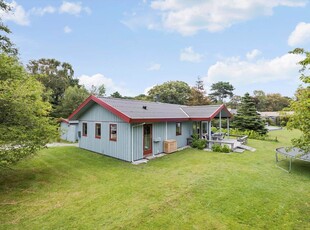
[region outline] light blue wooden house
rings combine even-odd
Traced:
[[[126,161],[132,162],[142,159],[147,156],[154,155],[164,152],[164,142],[167,140],[175,140],[178,149],[188,145],[188,139],[194,133],[199,133],[201,136],[205,134],[210,137],[211,135],[211,120],[215,118],[227,118],[227,121],[232,116],[224,105],[192,106],[179,105],[155,102],[112,98],[96,97],[92,95],[83,102],[68,118],[69,122],[72,120],[78,120],[78,135],[79,147],[85,149]]]

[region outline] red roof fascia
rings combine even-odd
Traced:
[[[222,104],[212,115],[211,113],[210,120],[214,118],[220,111],[224,109],[229,115],[229,117],[232,117],[232,115],[228,110],[224,104]]]
[[[191,121],[209,121],[212,119],[204,117],[203,118],[199,118],[195,117],[197,118],[190,118]]]
[[[191,119],[187,118],[140,118],[136,119],[132,119],[131,118],[130,123],[134,123],[151,122],[177,122],[188,121]]]
[[[129,119],[129,117],[118,110],[111,106],[99,99],[94,96],[93,97],[93,101],[94,101],[100,105],[105,108],[109,111],[122,119],[126,122],[130,123],[131,119],[130,117]]]
[[[101,100],[96,97],[92,95],[90,95],[73,113],[68,117],[68,121],[69,120],[74,117],[77,113],[91,101],[93,101],[95,102],[106,109],[114,114],[124,120],[124,121],[129,123],[131,119],[127,116],[119,111],[113,107],[107,104]]]

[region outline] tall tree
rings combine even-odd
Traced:
[[[65,90],[64,95],[64,96],[58,108],[57,108],[59,116],[62,117],[66,118],[90,95],[88,91],[82,86],[83,87],[74,86],[70,86]]]
[[[193,87],[191,87],[191,91],[187,104],[190,105],[207,105],[211,103],[209,99],[206,95],[206,92],[204,88],[204,84],[200,77],[199,76],[196,82],[196,85]]]
[[[113,93],[110,95],[110,96],[114,98],[122,98],[122,95],[117,91]]]
[[[53,125],[49,117],[49,113],[51,108],[50,103],[42,100],[43,88],[42,84],[28,74],[24,68],[15,57],[11,57],[4,54],[0,54],[0,134],[0,166],[7,166],[35,153],[39,149],[45,145],[49,140],[57,134],[55,125]]]
[[[237,95],[234,95],[229,102],[229,103],[226,104],[232,109],[238,109],[241,103],[242,97]]]
[[[18,53],[18,51],[7,35],[11,33],[11,31],[7,26],[3,24],[1,17],[0,18],[0,52],[3,53],[7,53],[5,54],[16,56]],[[0,14],[1,16],[1,12],[6,13],[10,12],[11,11],[11,7],[8,4],[8,3],[2,0],[0,0]]]
[[[65,91],[67,87],[72,86],[78,85],[78,79],[73,79],[74,72],[73,68],[69,63],[63,62],[53,59],[45,59],[43,58],[38,60],[31,60],[27,66],[29,73],[37,78],[45,87],[48,93],[49,91],[51,96],[50,101],[53,107],[52,116],[59,117],[56,110],[57,106],[59,106],[62,99]]]
[[[154,99],[152,98],[157,98],[158,101],[166,103],[179,104],[186,104],[190,96],[191,90],[188,84],[182,81],[169,81],[159,85],[157,85],[148,91],[149,98]]]
[[[300,77],[301,81],[305,84],[304,87],[300,86],[296,93],[296,100],[292,101],[290,107],[294,112],[289,121],[287,125],[290,130],[294,128],[298,129],[302,131],[302,135],[298,138],[294,138],[292,141],[293,146],[303,149],[305,153],[310,152],[310,73],[309,75],[310,67],[310,52],[303,50],[305,49],[296,48],[295,50],[291,51],[291,53],[304,55],[305,58],[298,63],[301,67],[300,71],[301,75]]]
[[[285,108],[289,107],[290,103],[290,98],[286,97],[284,97],[280,94],[278,93],[275,93],[271,94],[267,94],[267,106],[265,111],[280,111],[284,109]]]
[[[264,91],[262,90],[254,90],[253,95],[254,95],[253,98],[255,102],[256,107],[258,111],[267,111],[267,97]]]
[[[250,93],[246,93],[242,99],[242,101],[237,113],[234,118],[232,126],[236,128],[243,131],[246,130],[253,130],[261,134],[266,134],[267,132],[263,121],[260,116],[256,111],[255,103],[253,98],[248,94]]]
[[[104,84],[103,84],[99,86],[98,87],[94,85],[92,85],[90,90],[90,94],[92,94],[96,96],[101,97],[105,96],[106,92],[106,89]]]
[[[224,82],[220,81],[220,82],[215,83],[211,85],[211,89],[212,93],[209,94],[209,95],[214,102],[219,103],[223,103],[224,99],[228,97],[229,95],[230,99],[233,95],[234,87],[228,82]]]

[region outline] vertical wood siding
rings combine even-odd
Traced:
[[[187,138],[189,138],[192,134],[192,129],[193,123],[190,121],[186,122],[182,122],[182,135],[176,135],[176,122],[172,122],[168,123],[168,139],[173,139],[177,141],[177,146],[178,148],[185,147],[187,144]]]
[[[77,134],[78,124],[70,124],[63,122],[62,121],[60,125],[61,139],[64,140],[71,142],[76,142],[77,140]]]
[[[91,108],[82,115],[79,120],[79,131],[82,132],[82,123],[87,123],[87,137],[81,135],[79,139],[79,147],[102,154],[106,155],[127,161],[131,161],[131,145],[129,141],[131,135],[130,132],[130,125],[119,118],[110,112],[95,103]],[[110,133],[110,124],[117,124],[117,141],[110,141],[109,137]],[[95,123],[101,123],[101,139],[95,138]]]

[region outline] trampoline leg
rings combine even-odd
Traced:
[[[288,170],[289,174],[291,172],[292,158],[290,156],[289,168],[289,172]]]

